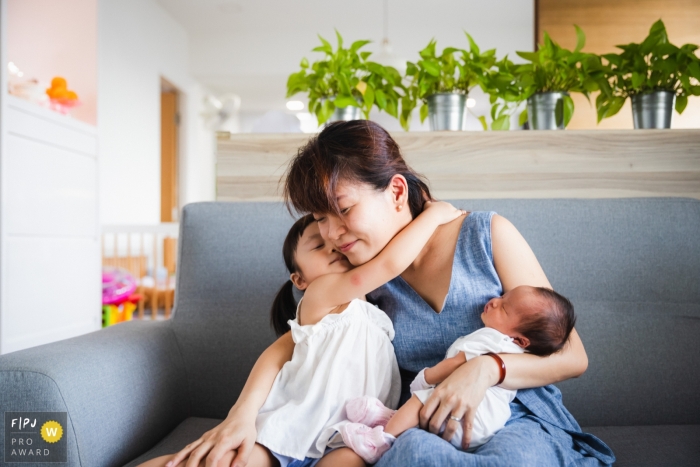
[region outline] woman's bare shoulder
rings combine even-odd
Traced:
[[[525,239],[515,226],[504,217],[497,214],[492,217],[491,228],[491,234],[493,259],[495,268],[503,285],[504,292],[521,285],[552,287],[549,282],[534,253]]]

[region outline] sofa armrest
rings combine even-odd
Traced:
[[[64,427],[68,446],[68,466],[97,467],[122,466],[154,445],[188,416],[190,408],[184,365],[170,320],[162,321],[130,321],[80,336],[15,352],[0,356],[0,411],[46,411],[67,412],[68,427]],[[4,422],[0,427],[0,439],[4,439]]]

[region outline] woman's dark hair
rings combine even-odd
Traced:
[[[547,356],[560,350],[568,339],[576,320],[573,305],[568,299],[551,289],[542,287],[533,287],[546,304],[545,308],[524,318],[517,329],[519,333],[528,338],[530,342],[526,349],[530,353],[541,356]]]
[[[271,310],[271,325],[279,337],[291,329],[287,321],[296,317],[296,309],[297,305],[293,293],[293,283],[289,279],[281,288],[278,292],[273,302]],[[300,271],[295,259],[295,255],[299,240],[306,229],[314,220],[313,215],[306,215],[297,220],[290,229],[283,243],[283,258],[286,266],[290,274]]]
[[[367,183],[378,190],[386,189],[394,175],[399,174],[406,179],[408,186],[408,202],[411,213],[414,218],[423,211],[424,201],[432,199],[428,186],[421,176],[408,166],[401,155],[399,147],[386,130],[376,123],[366,120],[337,121],[328,125],[316,136],[310,139],[307,144],[299,149],[297,154],[288,167],[283,193],[285,202],[290,212],[294,209],[301,213],[330,213],[341,214],[334,193],[339,180]]]

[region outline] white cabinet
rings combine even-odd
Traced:
[[[2,150],[0,154],[0,354],[6,353],[71,337],[101,328],[101,295],[100,270],[101,266],[98,205],[98,135],[95,127],[6,94],[1,97]]]

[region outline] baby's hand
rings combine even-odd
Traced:
[[[467,213],[466,211],[456,208],[449,203],[442,201],[426,201],[424,205],[424,210],[435,216],[439,224],[445,224],[450,222]]]

